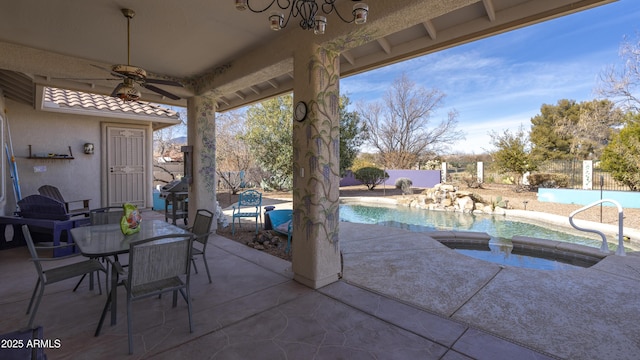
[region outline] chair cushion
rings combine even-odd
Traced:
[[[289,220],[285,222],[278,225],[274,228],[274,230],[282,233],[288,233],[289,229],[289,225],[291,224],[291,220]]]

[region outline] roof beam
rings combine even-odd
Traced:
[[[387,39],[383,37],[384,38],[381,38],[377,39],[378,44],[380,45],[383,50],[387,55],[391,54],[392,47],[391,46],[391,45]]]
[[[272,87],[277,89],[279,86],[278,82],[274,79],[269,79],[271,80],[267,80],[267,83],[272,86]]]
[[[354,65],[355,65],[355,60],[354,58],[348,50],[346,50],[341,53],[341,54],[349,64]]]
[[[483,3],[489,19],[492,22],[494,22],[496,18],[495,9],[493,4],[493,0],[483,0]]]
[[[430,20],[428,20],[422,23],[426,30],[432,40],[435,40],[437,36],[437,32],[435,27],[432,21]]]

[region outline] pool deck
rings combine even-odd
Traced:
[[[556,359],[637,359],[640,355],[640,256],[609,256],[591,268],[553,271],[506,267],[458,254],[425,234],[372,225],[340,223],[340,237],[344,260],[343,279],[318,290],[312,290],[292,281],[291,264],[217,235],[210,236],[208,256],[214,284],[209,284],[200,260],[196,260],[201,273],[191,275],[195,333],[188,332],[186,305],[180,300],[177,308],[171,308],[171,296],[134,303],[134,356],[127,356],[127,333],[124,297],[119,299],[118,324],[104,327],[102,336],[92,336],[106,297],[88,289],[86,281],[77,292],[70,292],[76,281],[61,282],[46,291],[35,323],[43,326],[45,339],[61,339],[61,348],[46,350],[49,359],[91,359],[138,358],[169,359],[181,358],[206,359]],[[35,272],[24,247],[0,251],[0,271],[4,274],[0,294],[0,334],[16,330],[27,323],[28,316],[24,314],[35,280]]]

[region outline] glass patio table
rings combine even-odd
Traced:
[[[120,228],[120,224],[93,225],[74,228],[70,230],[73,241],[75,242],[83,256],[94,258],[114,256],[117,261],[118,255],[128,253],[130,243],[140,240],[158,236],[176,234],[190,234],[190,232],[184,229],[161,220],[143,220],[140,224],[140,232],[130,235],[124,235]],[[116,324],[117,295],[118,273],[112,265],[111,276],[111,325]],[[96,332],[96,337],[99,333],[100,324]]]

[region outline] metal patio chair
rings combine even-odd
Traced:
[[[31,315],[29,319],[28,328],[32,328],[34,319],[43,296],[44,290],[47,285],[91,273],[101,271],[106,272],[104,267],[96,259],[91,259],[55,267],[43,268],[42,262],[52,262],[67,258],[70,256],[59,258],[41,258],[38,254],[38,249],[51,250],[52,246],[40,247],[35,246],[27,225],[22,225],[23,234],[31,255],[31,258],[38,274],[38,279],[34,288],[26,313]],[[100,282],[98,278],[98,284],[101,294],[102,292]],[[58,247],[75,246],[72,244],[68,245],[61,245]],[[78,288],[77,284],[74,291]]]
[[[254,218],[256,225],[256,235],[258,232],[258,228],[262,221],[262,218],[260,210],[262,197],[261,193],[255,190],[248,190],[239,194],[237,206],[233,205],[232,220],[232,235],[235,234],[235,220],[238,219],[238,224],[240,227],[240,219],[244,217],[249,218]]]
[[[125,270],[117,260],[112,263],[119,275],[125,276],[118,285],[123,285],[127,292],[127,318],[129,354],[133,354],[133,338],[132,327],[133,321],[132,302],[154,296],[158,296],[167,292],[173,292],[173,307],[177,307],[177,296],[178,290],[188,305],[189,329],[193,333],[192,314],[192,308],[190,298],[190,268],[193,234],[167,234],[130,243],[129,252],[129,267]],[[109,294],[96,331],[98,336],[111,302],[111,294]],[[110,291],[117,291],[115,287]]]
[[[196,213],[195,219],[192,227],[187,230],[195,235],[194,242],[194,246],[192,250],[192,261],[196,275],[198,272],[195,262],[195,256],[202,256],[202,257],[210,284],[212,282],[206,256],[206,249],[209,235],[212,233],[211,226],[213,221],[214,215],[211,211],[204,209],[199,209]]]

